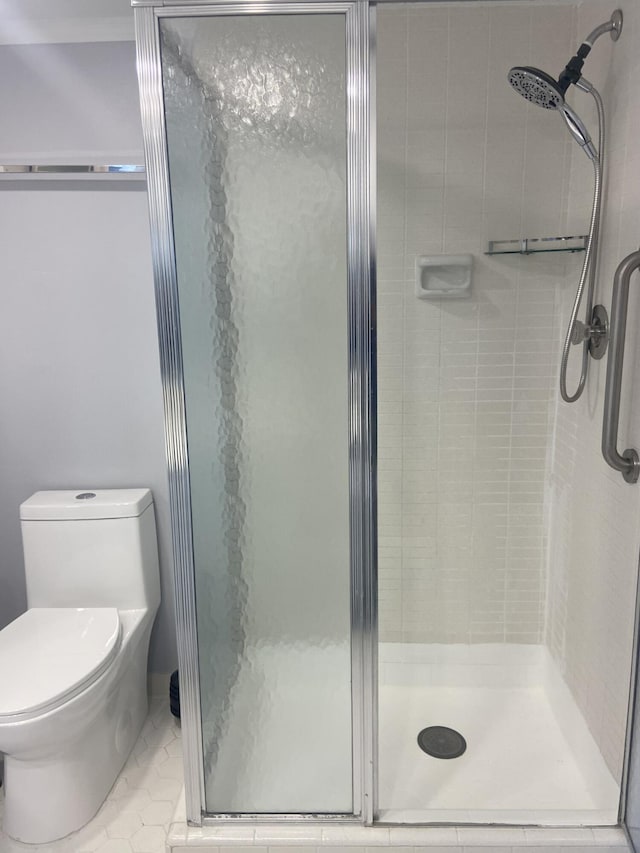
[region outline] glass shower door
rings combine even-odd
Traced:
[[[205,811],[213,813],[352,813],[347,258],[346,227],[345,15],[228,15],[161,18],[160,43],[182,350],[190,480],[204,768]]]

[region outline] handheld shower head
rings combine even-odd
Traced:
[[[572,136],[588,157],[593,161],[598,161],[598,153],[584,124],[575,111],[564,101],[558,108]]]
[[[512,68],[509,73],[508,78],[512,87],[528,100],[546,109],[558,109],[560,104],[564,102],[564,96],[570,85],[579,83],[584,62],[596,40],[605,33],[610,32],[612,40],[617,41],[622,30],[623,16],[621,10],[615,10],[609,20],[592,31],[580,46],[576,54],[564,68],[557,81],[545,72],[537,68],[525,66]]]
[[[508,79],[511,86],[526,99],[533,103],[546,109],[558,109],[560,105],[564,103],[564,95],[557,81],[545,72],[534,67],[513,67],[509,72]]]
[[[622,11],[615,10],[608,21],[592,31],[580,46],[576,54],[565,67],[557,81],[547,73],[535,67],[521,66],[512,68],[508,75],[509,84],[527,100],[545,109],[555,109],[560,112],[572,136],[591,160],[598,161],[598,153],[583,122],[575,112],[565,101],[565,94],[570,85],[575,85],[587,92],[593,91],[593,86],[585,81],[582,85],[582,67],[595,41],[608,31],[616,42],[622,30],[623,20]]]
[[[597,359],[600,339],[597,315],[593,309],[598,261],[598,251],[602,206],[602,188],[605,146],[605,122],[604,107],[601,96],[593,86],[582,77],[582,69],[595,41],[608,31],[615,42],[621,33],[623,22],[622,11],[616,10],[608,21],[593,30],[564,68],[557,80],[538,68],[525,66],[511,68],[508,74],[509,84],[527,100],[545,109],[555,110],[560,113],[573,138],[593,163],[594,175],[594,192],[589,234],[583,266],[562,352],[560,375],[560,392],[562,399],[569,403],[574,402],[580,397],[585,387],[589,353]],[[591,94],[595,100],[598,114],[598,150],[594,145],[582,120],[565,100],[565,94],[571,85]],[[567,368],[571,343],[583,343],[582,365],[577,390],[572,395],[567,388]],[[587,324],[579,322],[578,315],[585,288],[587,288]]]
[[[546,109],[554,109],[560,112],[572,136],[590,159],[596,161],[598,153],[584,124],[575,111],[566,103],[563,90],[557,81],[545,72],[534,67],[514,67],[509,71],[508,80],[512,87],[528,101]]]

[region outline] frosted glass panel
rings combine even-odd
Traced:
[[[164,87],[183,348],[192,498],[207,811],[213,812],[352,812],[350,661],[347,360],[345,22],[342,15],[258,16],[164,19],[161,24]]]

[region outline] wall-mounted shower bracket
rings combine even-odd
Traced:
[[[609,324],[608,313],[606,309],[603,305],[596,305],[593,310],[590,327],[589,344],[589,354],[596,360],[600,360],[605,354],[608,346],[609,338]]]
[[[571,339],[572,344],[579,345],[588,340],[589,353],[594,359],[599,360],[603,357],[607,349],[609,338],[609,327],[608,314],[604,305],[596,305],[593,309],[590,323],[586,324],[580,321],[576,321],[573,327]]]

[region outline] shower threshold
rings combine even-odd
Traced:
[[[195,827],[187,824],[183,796],[167,835],[167,853],[186,853],[191,850],[201,853],[302,853],[326,850],[330,853],[373,853],[373,848],[387,849],[393,853],[420,853],[421,849],[433,848],[436,853],[526,853],[529,848],[535,853],[546,847],[550,853],[559,853],[569,848],[575,853],[632,853],[624,829],[618,826],[585,827],[421,826],[392,826],[330,825],[308,822],[303,824],[253,823],[216,823]]]

